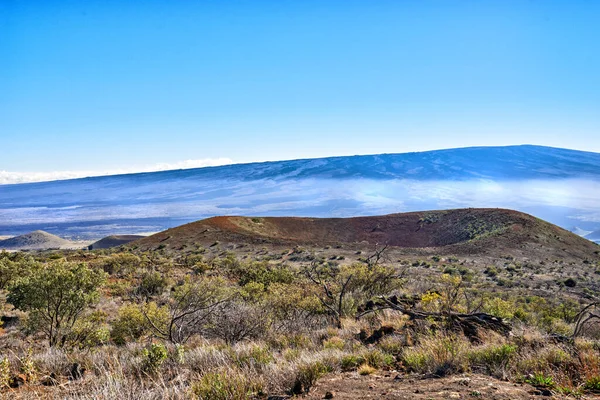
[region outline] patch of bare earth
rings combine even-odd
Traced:
[[[574,398],[555,393],[526,384],[519,384],[502,381],[484,375],[470,374],[440,378],[425,378],[417,376],[404,375],[394,372],[384,372],[377,374],[362,376],[355,372],[348,372],[340,374],[332,374],[320,379],[305,398],[310,399],[320,399],[329,398],[342,400],[357,399],[407,400],[454,399],[516,400],[549,398],[554,399],[561,399]],[[595,396],[579,397],[585,399],[599,398]],[[329,397],[328,392],[334,396]]]

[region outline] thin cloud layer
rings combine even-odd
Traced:
[[[137,168],[133,167],[100,171],[87,170],[77,171],[61,171],[39,172],[16,172],[0,170],[0,184],[10,184],[27,183],[72,179],[96,176],[101,176],[145,172],[150,172],[181,169],[187,169],[232,164],[233,160],[226,158],[210,158],[208,159],[186,160],[173,163],[159,163],[152,166]]]

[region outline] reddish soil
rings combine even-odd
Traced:
[[[159,247],[181,250],[184,246],[197,245],[210,245],[217,242],[258,245],[262,244],[322,246],[326,245],[351,244],[357,247],[368,245],[387,245],[398,248],[413,249],[432,249],[443,254],[475,254],[484,253],[489,256],[516,252],[529,254],[541,251],[546,257],[549,249],[579,258],[588,257],[600,248],[595,244],[556,226],[526,214],[510,210],[498,209],[457,209],[453,210],[417,212],[368,217],[336,218],[262,217],[258,218],[231,216],[210,218],[171,229],[132,243],[138,249],[147,250]]]
[[[320,380],[305,398],[310,399],[324,399],[327,392],[333,394],[333,400],[367,399],[398,400],[465,399],[506,400],[545,399],[562,399],[573,398],[543,389],[539,389],[527,384],[518,384],[502,381],[483,375],[471,374],[441,378],[430,378],[426,379],[401,375],[397,373],[384,373],[366,376],[361,376],[354,372],[326,376]],[[585,395],[582,399],[599,398],[592,395]]]

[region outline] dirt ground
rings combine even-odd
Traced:
[[[310,399],[320,399],[329,398],[342,400],[357,399],[408,400],[457,399],[513,400],[536,399],[573,399],[573,396],[560,395],[543,389],[539,389],[527,384],[518,384],[497,380],[488,376],[469,374],[440,378],[426,378],[404,375],[394,372],[386,372],[365,376],[361,376],[354,372],[331,375],[321,378],[305,398]],[[596,399],[600,396],[587,395],[579,399]],[[327,392],[331,393],[334,397],[326,397]]]

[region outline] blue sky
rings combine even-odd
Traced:
[[[52,1],[4,0],[0,2],[0,139],[3,149],[0,168],[5,174],[62,171],[124,171],[224,163],[387,152],[400,152],[479,145],[538,144],[600,152],[600,1],[427,1],[312,0],[294,1]]]

